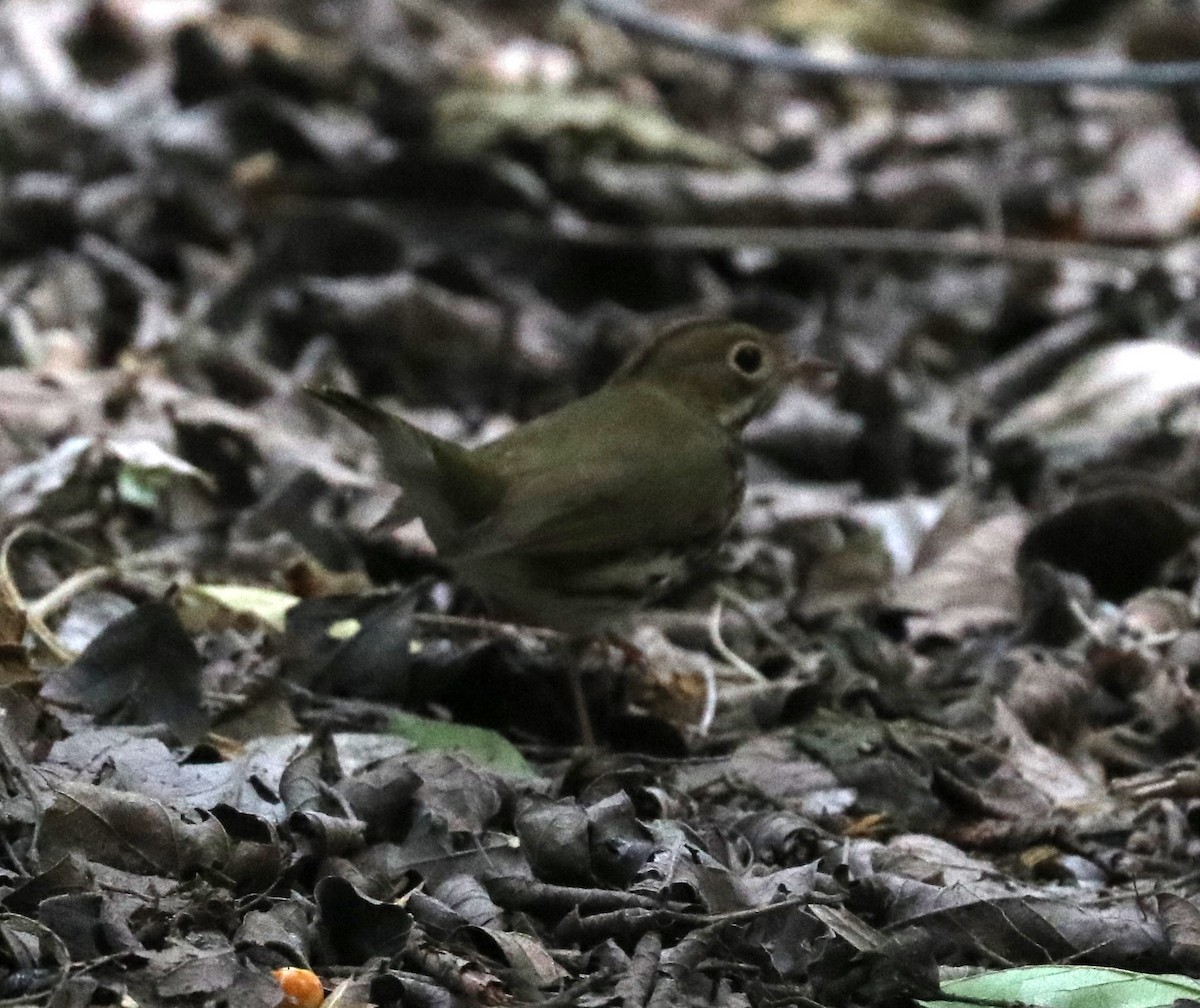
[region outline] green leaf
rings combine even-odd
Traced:
[[[477,762],[499,773],[520,776],[538,776],[516,748],[498,733],[481,727],[433,720],[409,714],[395,714],[389,722],[389,732],[407,739],[419,750],[462,752],[470,756]]]
[[[130,468],[123,468],[118,471],[116,485],[118,496],[125,503],[148,510],[153,510],[158,506],[160,485],[156,480],[144,478],[144,471]]]
[[[1177,998],[1200,999],[1200,983],[1184,976],[1168,974],[1145,974],[1110,968],[1086,966],[1038,966],[997,971],[942,983],[942,994],[963,998],[980,999],[997,1004],[1034,1004],[1042,1008],[1169,1008]],[[939,1000],[918,1001],[925,1008],[962,1008],[963,1001]]]
[[[214,483],[211,476],[182,459],[167,452],[150,440],[110,441],[106,446],[107,453],[118,461],[119,465],[116,482],[119,499],[136,506],[151,509],[157,506],[161,492],[174,483],[189,482],[208,491],[214,490]]]

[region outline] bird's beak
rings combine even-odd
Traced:
[[[814,391],[823,393],[832,390],[836,381],[837,366],[820,358],[804,355],[790,362],[784,372],[784,384],[797,382]]]

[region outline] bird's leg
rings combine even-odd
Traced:
[[[646,657],[642,650],[627,639],[611,632],[604,633],[577,638],[577,645],[572,656],[572,661],[567,671],[569,688],[579,731],[579,741],[581,746],[592,748],[596,746],[597,740],[584,686],[583,672],[584,656],[596,650],[602,663],[607,666],[606,654],[615,650],[626,666],[644,670],[646,666]]]
[[[579,731],[579,742],[581,746],[591,749],[596,747],[596,738],[589,711],[585,692],[583,686],[582,672],[578,659],[580,654],[572,655],[572,660],[568,669],[568,684],[575,713],[576,720]]]
[[[505,639],[527,646],[533,641],[542,646],[572,640],[560,632],[544,628],[483,618],[424,613],[413,615],[414,622],[432,629],[445,631],[449,633],[482,634],[501,639]],[[581,658],[596,642],[593,637],[574,640],[575,646],[568,648],[569,662],[567,673],[567,684],[579,734],[579,745],[594,749],[596,737],[588,708],[581,669]],[[622,642],[617,641],[617,647],[622,648]]]

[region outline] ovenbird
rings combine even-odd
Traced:
[[[738,437],[746,422],[770,405],[786,383],[794,379],[817,381],[830,368],[814,358],[790,359],[782,340],[745,323],[699,319],[671,326],[637,351],[601,389],[472,450],[433,435],[348,393],[324,387],[308,390],[374,436],[384,474],[402,488],[410,511],[421,518],[444,563],[506,616],[576,633],[612,628],[613,622],[683,581],[695,559],[715,548],[738,512],[744,488],[744,460]]]

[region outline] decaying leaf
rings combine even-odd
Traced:
[[[1163,340],[1125,341],[1097,349],[1068,367],[1047,390],[1021,404],[998,424],[992,433],[995,440],[1028,437],[1066,461],[1097,456],[1110,447],[1116,439],[1151,429],[1173,406],[1200,390],[1200,354],[1184,345]]]
[[[677,125],[659,111],[622,102],[602,92],[507,91],[459,91],[445,94],[437,104],[437,137],[441,149],[458,157],[475,157],[501,147],[504,141],[548,142],[555,140],[576,146],[578,155],[611,150],[618,156],[633,159],[662,159],[729,169],[749,166],[751,162],[744,153]]]

